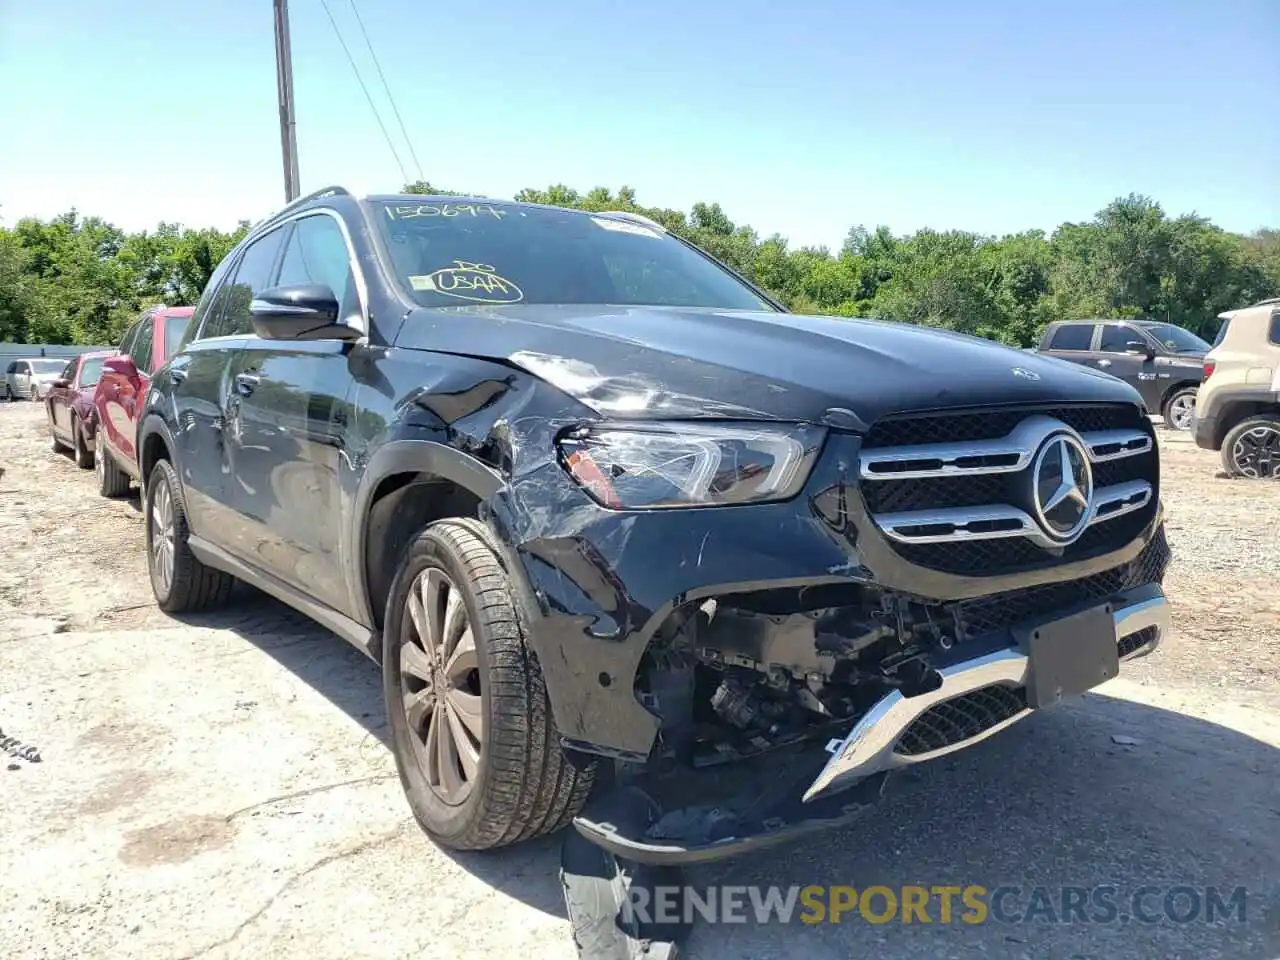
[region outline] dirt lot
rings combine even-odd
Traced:
[[[232,613],[180,621],[159,614],[150,601],[138,500],[101,501],[90,474],[50,451],[39,406],[0,404],[0,408],[0,728],[41,750],[39,765],[0,756],[0,957],[169,958],[566,957],[573,955],[556,878],[558,843],[553,839],[483,857],[450,855],[434,847],[412,824],[387,752],[377,670],[345,644],[271,601],[246,593]],[[693,871],[692,884],[957,884],[1044,886],[1115,884],[1124,896],[1143,884],[1249,888],[1245,922],[1107,923],[870,924],[854,916],[837,925],[699,925],[685,953],[696,958],[886,956],[972,958],[1280,957],[1280,486],[1216,478],[1217,457],[1165,436],[1165,494],[1176,561],[1166,585],[1176,606],[1175,635],[1161,651],[1078,703],[1036,715],[970,751],[918,768],[913,789],[853,828],[792,847]]]

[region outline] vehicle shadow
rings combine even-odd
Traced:
[[[1247,922],[1133,923],[961,922],[958,901],[953,923],[941,923],[935,898],[930,923],[871,923],[852,912],[839,923],[805,924],[757,923],[748,904],[746,922],[698,923],[682,955],[699,958],[792,957],[801,936],[806,960],[856,956],[1129,957],[1172,956],[1275,956],[1280,948],[1280,830],[1277,822],[1280,750],[1229,727],[1099,693],[1035,715],[967,751],[910,769],[902,789],[856,824],[803,842],[689,870],[685,881],[702,895],[709,886],[885,886],[1017,886],[1013,912],[1038,885],[1060,906],[1062,888],[1113,884],[1122,913],[1132,893],[1145,884],[1248,889]],[[248,594],[230,612],[187,618],[190,623],[231,629],[264,651],[387,745],[379,669],[346,643],[270,598]],[[489,854],[442,852],[498,891],[551,915],[565,916],[558,878],[560,837],[550,837]],[[1159,910],[1163,891],[1148,903]]]

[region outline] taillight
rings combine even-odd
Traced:
[[[1203,363],[1203,377],[1207,380],[1212,374],[1216,368],[1216,362],[1211,360],[1205,360]]]

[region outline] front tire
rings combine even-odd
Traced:
[[[404,791],[420,827],[442,846],[462,850],[492,849],[559,830],[582,808],[593,781],[594,768],[574,769],[560,748],[540,667],[526,644],[507,577],[481,526],[473,520],[451,519],[431,524],[417,535],[403,559],[389,595],[383,634],[383,677],[393,750]]]
[[[1232,476],[1256,479],[1280,479],[1280,417],[1272,413],[1246,418],[1228,432],[1222,444],[1221,455],[1224,468]]]
[[[175,471],[166,459],[156,463],[146,487],[144,510],[149,572],[154,594],[160,609],[170,613],[194,612],[224,605],[236,581],[229,574],[204,565],[192,552],[188,542],[189,532],[180,482]]]
[[[83,426],[78,417],[72,416],[73,450],[76,463],[81,469],[94,469],[94,453],[89,450],[83,434]]]
[[[1161,412],[1167,428],[1180,432],[1190,431],[1194,415],[1197,391],[1196,387],[1185,387],[1177,390],[1168,398]]]

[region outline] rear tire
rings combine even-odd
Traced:
[[[1247,418],[1228,431],[1221,447],[1221,457],[1224,468],[1231,476],[1255,479],[1280,479],[1280,415],[1264,414]]]
[[[100,444],[93,464],[97,478],[100,495],[107,498],[113,498],[123,496],[128,492],[130,484],[130,477],[116,465],[113,457],[105,446]]]
[[[1183,432],[1191,430],[1197,392],[1197,387],[1183,387],[1174,391],[1166,401],[1161,411],[1165,427],[1176,431]]]
[[[506,575],[483,527],[473,520],[448,519],[427,526],[409,545],[389,593],[383,633],[383,678],[393,750],[405,795],[421,828],[442,846],[460,850],[494,849],[561,829],[582,807],[593,783],[594,767],[575,769],[561,749],[540,667],[526,643]]]
[[[82,469],[94,469],[94,453],[89,450],[83,434],[83,427],[78,417],[73,415],[72,420],[73,448],[76,464]]]
[[[230,596],[235,580],[231,575],[203,564],[192,552],[188,542],[189,532],[180,482],[168,460],[160,460],[154,467],[146,487],[144,512],[149,572],[154,594],[160,609],[170,613],[194,612],[224,605]]]

